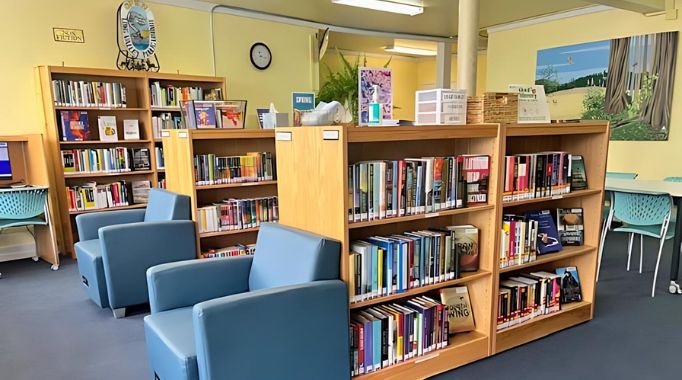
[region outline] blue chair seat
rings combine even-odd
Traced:
[[[87,295],[99,306],[103,308],[109,307],[109,303],[103,266],[103,257],[99,239],[92,239],[78,242],[74,245],[75,249],[82,283],[86,290]]]
[[[621,227],[615,228],[613,232],[621,232],[641,234],[647,236],[655,238],[661,238],[660,233],[661,229],[661,225],[642,226],[638,225],[624,225]],[[670,223],[667,231],[665,239],[670,239],[674,237],[675,229],[675,224]]]
[[[192,311],[192,306],[154,314],[145,317],[144,324],[146,341],[152,362],[157,364],[152,370],[151,378],[153,379],[155,375],[164,380],[198,380],[197,356]]]
[[[45,219],[41,217],[35,217],[33,218],[16,220],[10,219],[0,219],[0,229],[5,228],[21,226],[32,225],[46,225],[47,223]]]

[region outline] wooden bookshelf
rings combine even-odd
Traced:
[[[608,123],[596,122],[529,125],[507,125],[489,124],[458,126],[435,126],[363,128],[343,126],[292,128],[278,128],[276,139],[281,223],[337,239],[342,243],[341,279],[348,282],[350,242],[367,237],[456,224],[475,224],[480,230],[480,268],[478,272],[463,274],[462,278],[412,289],[406,292],[349,303],[351,311],[369,306],[403,300],[421,294],[437,295],[438,289],[455,285],[466,285],[469,289],[476,326],[475,331],[451,336],[447,347],[359,377],[363,379],[423,379],[548,335],[591,319],[593,314],[597,249],[600,230],[600,215],[608,142]],[[491,158],[488,205],[361,222],[348,222],[348,165],[363,160],[398,159],[409,157],[454,155],[468,153],[488,154]],[[541,256],[534,262],[502,269],[498,268],[502,213],[557,207],[584,207],[585,246],[566,247],[561,252]],[[553,270],[556,266],[578,266],[583,295],[583,302],[562,305],[560,312],[537,318],[499,332],[496,325],[498,284],[500,279],[525,270]],[[590,188],[558,196],[502,203],[503,158],[505,154],[530,153],[550,150],[561,150],[583,155]]]
[[[349,304],[350,310],[388,302],[399,302],[418,295],[436,296],[439,289],[456,285],[464,285],[468,287],[476,321],[476,331],[452,336],[447,347],[387,368],[358,377],[370,379],[422,379],[489,356],[490,349],[492,290],[497,259],[495,254],[497,221],[498,158],[501,153],[500,126],[489,124],[472,126],[436,126],[364,128],[339,126],[294,128],[278,128],[276,141],[281,223],[323,235],[340,241],[342,245],[341,278],[348,283],[349,276],[348,255],[352,241],[373,236],[461,224],[472,224],[480,228],[480,269],[476,272],[463,274],[461,278],[411,289],[402,293],[379,297]],[[352,223],[348,221],[348,165],[365,160],[389,160],[415,157],[456,155],[472,153],[486,154],[491,157],[488,204],[467,208],[444,210],[430,214],[423,214]]]
[[[132,205],[107,209],[76,211],[69,211],[66,187],[80,185],[87,181],[96,181],[103,184],[124,180],[147,180],[156,188],[165,176],[164,169],[158,169],[154,147],[161,147],[161,139],[154,139],[152,127],[152,117],[159,112],[174,112],[180,109],[176,107],[152,107],[150,88],[151,82],[158,81],[164,85],[201,87],[205,89],[220,88],[225,95],[225,78],[216,77],[137,72],[104,69],[52,66],[41,66],[34,69],[42,103],[46,129],[45,139],[48,162],[56,188],[54,192],[56,199],[57,208],[54,218],[62,237],[60,247],[61,252],[75,257],[73,243],[78,240],[75,224],[75,216],[84,213],[99,212],[113,210],[140,208],[146,205]],[[150,153],[151,170],[143,171],[112,173],[90,173],[64,174],[61,159],[61,149],[118,147],[147,148]],[[126,107],[106,107],[56,106],[51,85],[53,79],[84,81],[118,82],[126,85]],[[62,130],[59,111],[87,111],[92,141],[62,141]],[[98,141],[97,116],[116,116],[120,141],[115,142]],[[123,140],[123,119],[135,119],[139,120],[140,140]]]
[[[544,151],[565,151],[583,156],[589,189],[557,196],[501,203],[501,197],[497,200],[503,207],[505,213],[520,213],[532,210],[577,207],[583,207],[584,239],[584,246],[567,246],[560,252],[539,256],[536,261],[502,269],[494,269],[495,287],[493,291],[497,296],[499,280],[521,273],[539,270],[553,271],[556,267],[577,266],[582,292],[583,302],[563,304],[560,312],[541,316],[497,332],[495,322],[492,327],[492,354],[498,353],[592,319],[595,291],[597,253],[601,229],[601,213],[608,147],[609,127],[607,122],[597,121],[587,121],[578,123],[518,125],[509,125],[505,127],[504,151],[509,154],[532,153]],[[495,321],[498,308],[496,295],[491,310]],[[501,214],[497,228],[498,238],[501,228]]]
[[[166,169],[167,188],[172,191],[190,196],[191,200],[193,218],[197,221],[197,208],[230,198],[247,198],[267,196],[274,196],[278,194],[278,180],[209,185],[196,185],[194,173],[194,156],[199,154],[234,155],[242,155],[248,152],[272,152],[275,156],[275,130],[263,130],[245,129],[223,130],[218,129],[204,130],[195,129],[193,130],[171,130],[163,131],[163,141]],[[209,249],[220,248],[236,244],[250,244],[256,241],[258,228],[248,228],[248,229],[198,233],[198,253],[205,252]]]

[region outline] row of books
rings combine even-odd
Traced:
[[[247,100],[227,100],[225,101],[183,101],[181,107],[181,112],[184,126],[188,129],[232,128],[237,129],[244,128],[244,123],[246,112]]]
[[[554,273],[543,271],[533,272],[529,274],[522,274],[500,281],[498,300],[497,329],[501,330],[527,321],[539,316],[549,314],[560,311],[563,304],[574,302],[580,302],[582,298],[578,272],[576,267],[567,267],[565,268],[557,268]]]
[[[348,196],[352,200],[349,210],[349,221],[355,222],[434,212],[444,209],[464,207],[487,203],[489,167],[489,155],[460,155],[447,157],[431,157],[390,161],[364,161],[349,166]]]
[[[411,289],[459,278],[461,272],[477,271],[479,267],[479,231],[477,227],[470,225],[448,226],[441,230],[423,230],[388,236],[376,236],[352,242],[349,260],[349,276],[350,302],[356,302],[397,293],[402,293]]]
[[[166,189],[167,187],[166,180],[164,177],[163,179],[159,179],[157,185],[158,188]]]
[[[583,245],[583,208],[558,208],[553,211],[545,210],[531,211],[521,215],[517,214],[507,214],[503,216],[499,263],[500,269],[535,261],[539,255],[557,252],[563,249],[564,245],[575,246]]]
[[[445,305],[427,296],[421,296],[398,303],[385,304],[351,312],[351,321],[349,331],[351,338],[351,371],[353,376],[378,371],[414,357],[421,356],[438,349],[445,348],[448,344],[448,313]]]
[[[271,197],[267,197],[247,199],[230,199],[211,205],[198,208],[199,215],[197,220],[200,233],[246,229],[258,227],[261,222],[276,222],[278,219],[278,204],[276,195]]]
[[[70,149],[61,151],[62,162],[65,174],[90,173],[105,173],[128,172],[132,170],[150,170],[151,166],[148,148],[137,148],[115,147],[113,148],[83,149]]]
[[[157,116],[152,116],[152,133],[154,139],[162,139],[161,131],[167,129],[179,129],[183,128],[182,120],[180,115],[174,115],[170,113],[162,113]]]
[[[155,153],[157,169],[164,169],[165,167],[165,163],[163,149],[164,148],[156,146],[158,147],[155,147]]]
[[[52,89],[55,106],[103,107],[126,107],[126,86],[122,83],[101,82],[91,81],[52,80]]]
[[[521,154],[505,156],[505,164],[503,198],[505,202],[566,194],[571,191],[572,162],[572,154],[565,152],[542,152],[531,154]]]
[[[120,181],[107,184],[98,184],[95,182],[87,182],[80,186],[67,187],[67,196],[69,211],[80,211],[125,206],[129,206],[129,192],[125,181]]]
[[[198,185],[208,185],[234,183],[266,181],[275,179],[275,172],[274,155],[270,152],[247,152],[246,155],[236,156],[217,156],[214,154],[194,155],[194,165],[195,183]]]
[[[119,137],[116,116],[97,116],[99,140],[91,140],[91,130],[87,111],[80,111],[64,110],[59,112],[63,141],[103,141],[112,142],[119,141]],[[135,119],[124,119],[123,124],[124,140],[140,140],[139,120]]]
[[[238,244],[232,246],[221,248],[213,249],[209,249],[202,253],[202,257],[206,258],[225,257],[231,257],[238,256],[251,255],[255,254],[256,244]]]
[[[199,87],[178,87],[171,85],[162,85],[159,81],[155,81],[150,84],[151,104],[154,107],[179,107],[182,101],[193,100],[203,100],[205,99],[218,100],[222,99],[222,89],[218,88],[206,89]]]

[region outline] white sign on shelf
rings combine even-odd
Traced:
[[[550,121],[549,109],[543,85],[532,85],[510,84],[509,87],[509,92],[518,94],[518,123],[549,123]]]

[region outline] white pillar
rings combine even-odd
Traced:
[[[436,68],[436,81],[435,88],[450,88],[451,80],[451,64],[452,48],[452,44],[448,42],[438,42],[437,45]]]
[[[479,0],[459,0],[459,20],[457,42],[457,87],[466,89],[467,95],[472,96],[476,94],[477,59],[477,55],[479,28]]]

